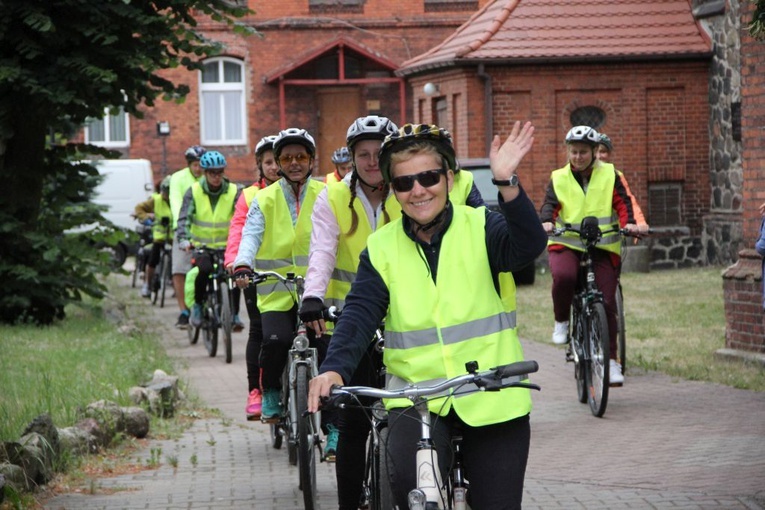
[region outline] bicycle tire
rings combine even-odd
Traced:
[[[577,305],[573,305],[570,322],[571,326],[571,331],[570,335],[571,341],[571,346],[574,356],[574,375],[576,383],[577,397],[580,403],[587,403],[588,397],[585,360],[584,351],[583,347],[585,330],[583,322],[583,316]]]
[[[617,362],[621,364],[623,374],[626,374],[626,332],[624,312],[624,308],[623,293],[621,284],[617,284],[615,300],[616,301],[617,319]]]
[[[159,297],[159,293],[161,282],[162,272],[164,271],[163,260],[160,256],[160,263],[156,266],[154,274],[150,283],[150,296],[152,305],[156,305]]]
[[[232,363],[232,339],[233,315],[231,305],[231,296],[227,281],[222,281],[220,284],[220,320],[223,336],[225,355],[225,363]]]
[[[135,263],[133,272],[132,277],[132,288],[135,288],[142,265],[143,253],[143,247],[139,247],[135,257]]]
[[[162,270],[160,284],[160,308],[164,307],[168,282],[171,281],[172,276],[171,273],[171,255],[168,251],[164,251],[162,258]]]
[[[216,319],[216,310],[218,306],[217,297],[214,291],[210,289],[206,300],[203,306],[203,322],[202,327],[204,334],[204,343],[210,357],[215,357],[217,353],[218,341],[218,327]]]
[[[269,424],[270,432],[271,444],[272,448],[277,449],[281,449],[283,441],[283,437],[281,429],[281,422],[277,423],[273,423]]]
[[[313,415],[305,415],[308,403],[309,366],[301,364],[296,366],[296,404],[298,424],[298,433],[297,442],[300,486],[303,493],[304,506],[306,510],[313,510],[316,506],[316,451],[314,443],[314,432],[311,422]]]
[[[196,328],[190,324],[189,324],[186,329],[190,344],[195,345],[198,341],[200,333],[200,328]]]
[[[597,417],[603,417],[607,406],[609,387],[609,380],[610,346],[606,312],[603,303],[597,302],[591,304],[591,314],[588,321],[587,337],[589,350],[589,356],[586,370],[588,391],[588,401],[592,414]]]
[[[373,490],[373,494],[377,494],[378,499],[374,507],[377,510],[391,510],[395,508],[392,491],[390,483],[387,454],[388,430],[387,423],[379,429],[378,435],[379,447],[377,454],[379,458],[377,459],[378,471],[375,481],[377,487]]]

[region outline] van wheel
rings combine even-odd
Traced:
[[[126,260],[128,255],[128,251],[127,247],[124,243],[120,242],[113,246],[104,246],[102,249],[107,252],[108,252],[111,258],[110,264],[113,269],[120,269],[124,264]]]

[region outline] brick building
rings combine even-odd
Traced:
[[[393,73],[400,63],[426,51],[444,39],[488,1],[420,0],[286,0],[279,2],[250,0],[246,3],[256,13],[243,20],[263,36],[243,38],[214,22],[201,22],[199,27],[208,37],[226,43],[226,49],[222,57],[206,60],[204,71],[190,73],[184,69],[168,70],[164,75],[176,83],[186,83],[191,90],[184,103],[159,102],[147,111],[144,119],[117,117],[92,125],[85,135],[92,141],[100,140],[124,153],[124,157],[151,159],[158,179],[163,171],[163,142],[166,155],[166,171],[171,172],[184,166],[183,152],[189,145],[198,144],[221,151],[229,162],[229,174],[235,181],[248,182],[254,178],[253,149],[260,138],[288,127],[304,127],[317,139],[320,174],[334,170],[329,159],[333,150],[345,144],[346,127],[358,116],[370,114],[386,115],[398,124],[410,115],[410,92],[403,79]],[[169,122],[170,135],[163,138],[156,133],[159,121]]]

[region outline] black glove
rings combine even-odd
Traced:
[[[235,269],[233,274],[235,279],[244,279],[246,278],[252,280],[255,273],[248,267],[244,266],[240,266]]]
[[[323,313],[326,308],[322,300],[317,297],[305,297],[302,302],[299,311],[299,317],[304,323],[319,320],[325,318]]]

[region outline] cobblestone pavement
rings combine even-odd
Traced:
[[[680,380],[656,373],[628,374],[625,386],[611,390],[607,411],[603,419],[592,417],[586,404],[577,402],[572,365],[565,363],[562,348],[524,340],[526,358],[538,360],[541,370],[532,380],[544,388],[534,395],[531,450],[524,494],[524,509],[765,509],[765,394],[711,384]],[[185,332],[172,329],[177,313],[176,306],[158,308],[142,303],[162,330],[168,353],[182,361],[182,376],[209,406],[221,409],[224,418],[198,420],[180,439],[171,441],[154,441],[139,455],[145,462],[152,457],[150,448],[162,448],[162,465],[158,469],[98,480],[96,495],[66,494],[46,501],[46,510],[111,509],[302,509],[297,470],[288,464],[286,451],[271,448],[267,426],[245,421],[244,410],[247,389],[244,356],[246,333],[234,334],[234,363],[226,365],[221,356],[210,358],[201,344],[190,345]],[[336,508],[336,487],[333,464],[320,463],[317,475],[320,509]],[[176,469],[167,460],[177,458]]]

